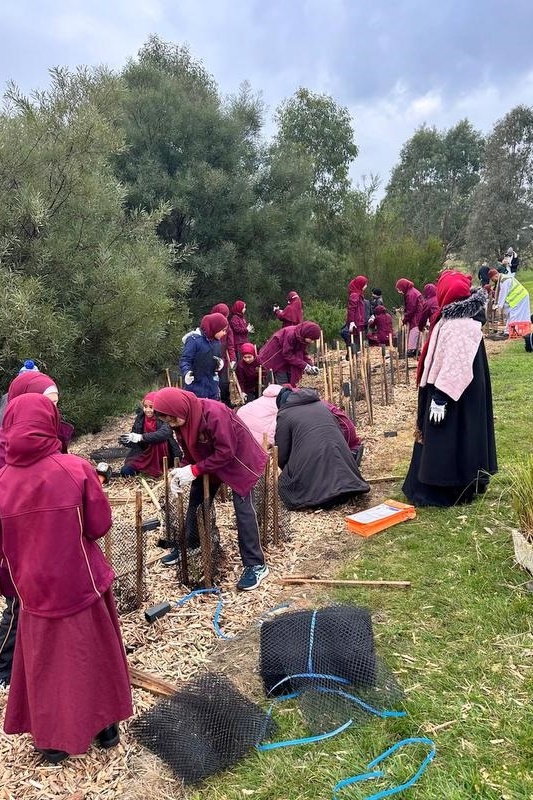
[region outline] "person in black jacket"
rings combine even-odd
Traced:
[[[120,472],[122,477],[132,477],[141,471],[155,478],[160,477],[163,472],[163,457],[168,456],[170,469],[174,466],[174,460],[181,458],[181,452],[170,426],[163,422],[155,416],[152,402],[155,392],[150,392],[143,398],[142,409],[137,415],[134,421],[131,433],[124,434],[119,437],[119,442],[130,447],[130,451]]]

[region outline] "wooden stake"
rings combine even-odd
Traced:
[[[162,516],[161,511],[161,507],[159,502],[153,491],[146,481],[142,476],[140,480],[143,489],[145,490],[153,504],[156,510],[157,515],[161,521]]]
[[[183,583],[185,586],[189,586],[188,559],[186,537],[184,508],[183,499],[183,495],[180,491],[176,497],[177,513],[178,539],[178,544],[181,557],[181,574]]]
[[[172,383],[170,374],[170,370],[167,368],[165,370],[167,382],[167,386],[170,387],[172,387]]]
[[[269,447],[268,438],[268,434],[264,431],[263,434],[262,445],[265,452],[268,452]]]
[[[272,449],[272,490],[273,494],[272,501],[272,514],[273,536],[273,543],[276,547],[279,543],[279,504],[278,481],[278,448],[275,444]]]
[[[205,588],[212,588],[212,576],[213,572],[212,567],[211,553],[212,549],[211,524],[210,493],[209,477],[208,474],[203,474],[203,503],[197,518],[199,523],[201,518],[201,525],[199,525],[199,534],[204,572],[204,578]]]
[[[177,687],[162,679],[157,676],[147,673],[129,665],[130,684],[135,688],[139,688],[144,689],[158,696],[171,696],[176,693]]]
[[[269,518],[269,510],[270,502],[269,504],[270,480],[269,474],[270,468],[270,457],[269,457],[265,466],[264,475],[264,491],[262,513],[263,517],[262,521],[261,542],[262,547],[266,548],[268,544]],[[264,439],[266,438],[266,434],[264,434]]]
[[[135,518],[136,540],[136,598],[139,608],[144,600],[143,582],[144,574],[144,569],[143,558],[144,554],[143,549],[142,510],[143,501],[141,489],[137,489],[135,495]]]
[[[310,576],[284,576],[279,580],[284,584],[291,585],[303,583],[307,583],[319,585],[334,586],[347,586],[354,587],[358,586],[369,587],[384,587],[402,589],[411,588],[411,581],[405,581],[368,580],[345,580],[323,579],[317,578]]]
[[[235,370],[230,370],[230,382],[233,382],[242,405],[244,405],[245,401],[244,393],[243,393],[236,374]]]

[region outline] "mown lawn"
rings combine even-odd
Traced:
[[[517,459],[533,451],[533,420],[530,407],[533,390],[533,356],[525,353],[522,341],[509,343],[491,361],[500,471],[485,497],[472,506],[447,510],[421,509],[416,520],[393,528],[365,542],[359,560],[347,565],[339,577],[349,577],[413,581],[409,592],[388,590],[346,591],[332,595],[334,600],[353,601],[372,609],[379,652],[396,673],[406,693],[406,718],[374,722],[326,742],[253,755],[236,768],[187,795],[191,798],[217,800],[289,798],[293,800],[331,798],[333,786],[339,779],[363,771],[366,763],[403,737],[426,735],[436,741],[438,755],[417,784],[404,795],[415,800],[529,800],[533,797],[532,626],[532,595],[526,591],[527,574],[514,567],[510,528],[513,524],[508,491]],[[393,758],[388,766],[391,781],[371,782],[341,790],[339,798],[360,799],[410,777],[426,753],[423,747]],[[282,737],[301,734],[294,714],[281,713]],[[522,273],[520,277],[533,293],[533,275]]]

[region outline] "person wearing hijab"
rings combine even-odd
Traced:
[[[257,399],[259,391],[258,383],[259,363],[255,345],[250,343],[246,343],[241,346],[240,352],[241,358],[238,363],[236,369],[236,374],[240,387],[246,398],[247,403]]]
[[[352,452],[336,418],[325,404],[321,402],[318,392],[312,389],[300,389],[296,391],[284,387],[277,396],[278,413],[275,440],[278,450],[279,465],[282,470],[279,480],[279,494],[286,506],[292,510],[318,507],[327,508],[353,500],[356,496],[370,492],[370,485],[362,478]]]
[[[163,459],[167,456],[169,467],[173,466],[175,460],[179,459],[181,454],[171,428],[156,417],[154,413],[153,404],[154,392],[149,392],[144,397],[142,403],[142,410],[138,412],[132,426],[131,432],[120,436],[118,442],[131,448],[120,471],[121,477],[132,477],[142,472],[155,478],[160,477],[163,473]]]
[[[389,345],[390,337],[393,336],[393,323],[391,315],[383,305],[379,305],[375,308],[373,316],[369,318],[367,338],[370,345]]]
[[[224,315],[219,313],[215,313],[203,316],[199,328],[186,334],[182,339],[184,346],[179,365],[183,380],[185,390],[193,393],[197,396],[216,400],[220,399],[219,380],[219,373],[224,367],[220,343],[227,333],[228,321]]]
[[[200,399],[188,392],[173,388],[164,388],[155,393],[153,403],[156,414],[173,429],[183,452],[186,465],[172,471],[171,491],[177,494],[184,485],[191,485],[185,524],[187,547],[198,547],[197,509],[203,502],[203,474],[209,475],[210,499],[211,504],[221,484],[225,482],[232,490],[240,555],[244,569],[236,587],[241,590],[254,590],[269,573],[261,545],[256,513],[253,503],[252,490],[261,477],[267,461],[267,455],[247,427],[232,410],[220,403],[207,399]],[[180,549],[176,548],[163,558],[162,563],[167,566],[177,563],[180,557]]]
[[[471,294],[471,277],[459,272],[444,271],[437,282],[438,313],[434,317],[428,340],[422,351],[417,368],[418,394],[417,427],[411,462],[403,487],[404,494],[416,506],[447,506],[471,502],[477,495],[485,492],[491,475],[497,472],[497,465],[490,376],[482,335],[482,326],[485,320],[486,294],[482,288]]]
[[[510,325],[514,323],[529,323],[531,318],[530,297],[527,290],[516,278],[514,273],[507,275],[500,275],[497,270],[492,269],[489,273],[490,280],[496,285],[499,278],[499,286],[493,309],[502,309],[504,314],[506,325],[505,331],[508,335]]]
[[[110,506],[92,464],[77,456],[62,453],[58,434],[60,419],[57,407],[41,394],[24,394],[10,401],[5,413],[6,464],[0,471],[0,559],[6,565],[20,601],[19,624],[4,725],[6,734],[31,733],[36,749],[52,764],[86,752],[94,739],[105,749],[119,742],[118,722],[132,716],[129,674],[111,587],[115,576],[96,540],[105,535],[112,523]]]
[[[436,295],[437,292],[435,284],[429,283],[423,287],[423,302],[420,313],[418,325],[420,331],[423,332],[426,328],[434,314],[438,311],[439,307]]]
[[[6,603],[0,622],[0,684],[6,686],[10,683],[19,612],[19,600],[4,563],[5,576],[4,574],[3,588],[0,593],[4,595]],[[57,405],[59,397],[58,389],[53,379],[43,373],[28,366],[20,371],[10,384],[5,399],[6,403],[2,411],[0,423],[0,468],[6,464],[6,437],[3,425],[3,419],[8,403],[20,395],[40,394],[45,396],[50,404]],[[60,416],[58,435],[61,445],[61,451],[66,454],[68,445],[73,434],[73,426],[63,421]],[[0,561],[0,571],[3,565]]]
[[[220,400],[229,407],[232,407],[230,395],[230,380],[229,375],[230,371],[235,369],[237,358],[233,330],[228,322],[226,334],[220,341],[221,356],[224,362],[224,368],[218,372],[219,378]],[[217,303],[211,310],[210,314],[221,313],[228,321],[230,312],[228,306],[224,303]]]
[[[404,299],[404,314],[402,322],[404,326],[408,326],[409,332],[408,336],[407,353],[408,356],[416,356],[418,347],[419,333],[419,323],[423,302],[422,293],[414,286],[413,282],[404,278],[397,280],[396,287],[398,293],[403,295]]]
[[[304,321],[303,312],[303,307],[302,302],[298,294],[294,290],[287,293],[287,304],[285,309],[280,309],[279,305],[274,305],[273,310],[275,315],[281,322],[283,327],[300,324]]]
[[[249,341],[249,334],[254,332],[253,326],[245,319],[246,303],[241,300],[236,300],[231,307],[229,319],[229,324],[233,332],[236,352],[239,353],[241,346]]]
[[[310,321],[305,321],[299,325],[286,327],[276,331],[260,350],[258,358],[265,375],[271,370],[274,375],[274,381],[278,384],[290,384],[296,387],[304,373],[318,375],[318,368],[313,365],[313,361],[307,353],[307,346],[320,338],[321,330],[317,323]]]
[[[367,317],[364,293],[368,284],[368,279],[364,276],[360,275],[353,279],[348,286],[348,301],[346,321],[346,326],[348,337],[353,334],[357,341],[359,332],[365,332]]]

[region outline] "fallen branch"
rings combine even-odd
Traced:
[[[299,575],[281,576],[281,583],[290,585],[293,584],[308,583],[320,585],[335,586],[359,586],[376,587],[407,588],[411,587],[411,581],[363,580],[345,580],[323,579],[311,576]]]
[[[365,478],[367,483],[372,484],[383,482],[394,482],[404,480],[405,476],[389,475],[390,476],[385,476],[369,478]]]
[[[154,675],[142,671],[129,665],[130,681],[131,685],[135,688],[139,688],[144,689],[158,696],[170,696],[176,693],[177,687],[162,679]]]

